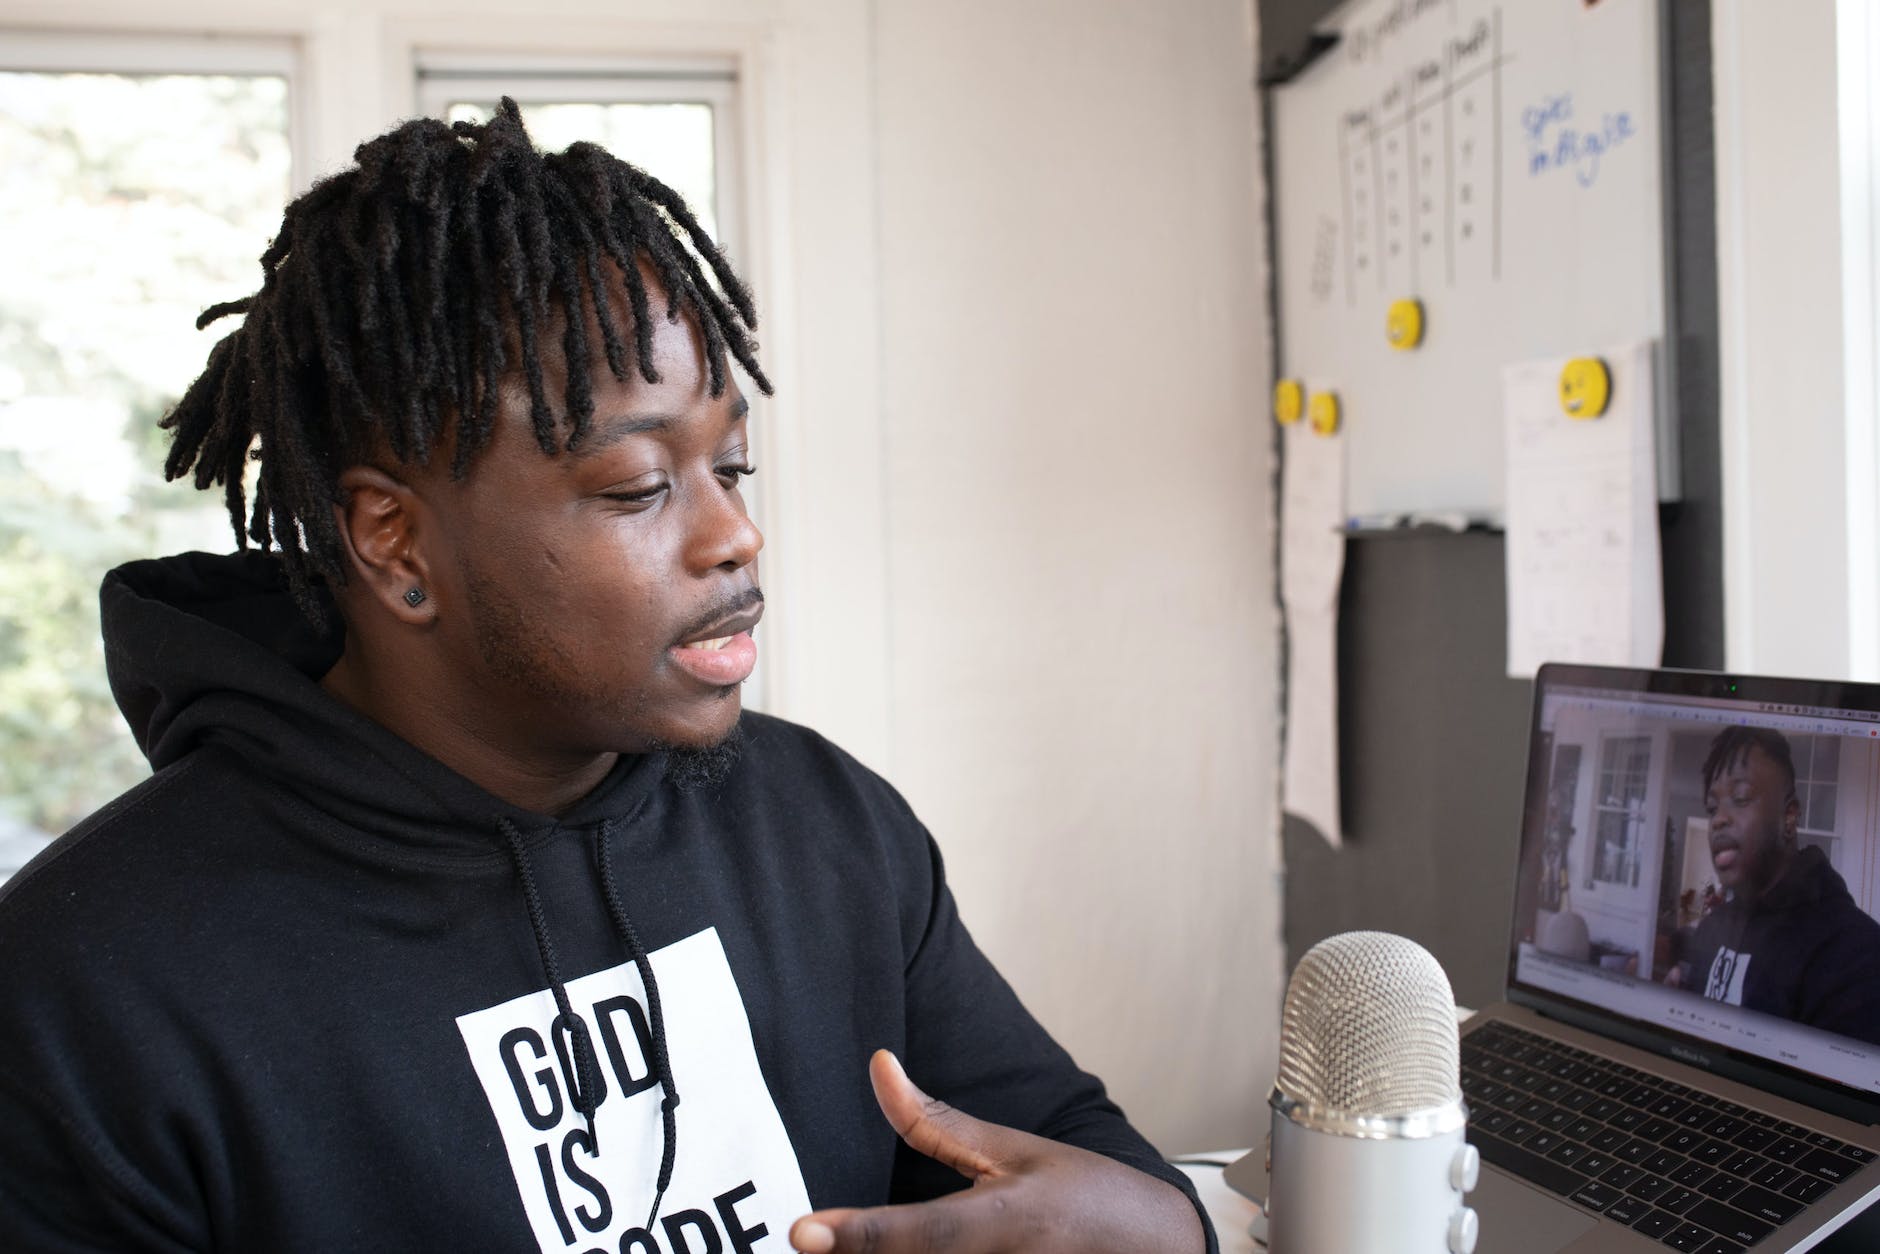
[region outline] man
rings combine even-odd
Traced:
[[[1788,739],[1772,729],[1733,725],[1714,738],[1703,769],[1710,852],[1724,898],[1695,928],[1685,961],[1674,964],[1665,982],[1701,992],[1707,997],[1870,1042],[1880,1043],[1880,924],[1856,906],[1843,881],[1817,847],[1798,848],[1797,830],[1801,812]]]
[[[255,295],[203,315],[246,314],[171,415],[169,474],[224,488],[238,532],[275,551],[130,563],[102,590],[112,685],[157,774],[58,841],[1,893],[0,1205],[14,1249],[521,1249],[706,1254],[775,1250],[1200,1250],[1214,1245],[1190,1190],[1020,1006],[960,925],[933,843],[891,788],[811,732],[739,710],[763,603],[755,571],[761,542],[737,491],[750,465],[746,408],[727,358],[761,389],[751,298],[679,198],[588,144],[539,155],[509,100],[487,126],[415,120],[358,149],[358,167],[322,182],[289,207]]]

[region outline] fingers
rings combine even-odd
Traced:
[[[1001,1149],[1010,1149],[1011,1130],[976,1119],[926,1095],[910,1081],[894,1053],[879,1049],[870,1060],[870,1077],[879,1106],[895,1131],[911,1148],[950,1167],[975,1182],[998,1171]]]
[[[988,1222],[983,1199],[963,1192],[927,1202],[865,1209],[841,1208],[815,1212],[796,1221],[789,1233],[791,1247],[806,1254],[969,1254],[994,1248],[999,1232]]]
[[[862,1209],[843,1208],[820,1211],[799,1219],[790,1229],[792,1247],[807,1254],[940,1254],[943,1250],[964,1254],[992,1248],[990,1238],[1011,1235],[1005,1197],[991,1198],[978,1189],[922,1203]],[[870,1077],[879,1106],[895,1131],[911,1148],[950,1167],[977,1184],[1006,1174],[1006,1165],[1023,1160],[1031,1136],[974,1118],[926,1095],[910,1081],[895,1055],[882,1049],[870,1059]]]

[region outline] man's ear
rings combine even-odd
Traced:
[[[427,626],[436,620],[437,605],[421,528],[422,507],[413,488],[384,471],[368,466],[351,466],[340,473],[338,480],[342,501],[334,506],[335,518],[349,564],[348,579],[361,594],[378,603],[392,618],[416,626]]]

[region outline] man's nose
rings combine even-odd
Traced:
[[[693,528],[692,563],[700,571],[718,568],[733,570],[740,569],[754,561],[764,545],[764,538],[736,494],[721,490],[709,493]]]

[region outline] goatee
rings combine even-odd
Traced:
[[[667,755],[665,776],[679,791],[688,793],[708,789],[714,789],[726,779],[738,760],[741,748],[741,725],[734,725],[729,734],[716,744],[703,748],[691,748],[668,745],[660,746]]]

